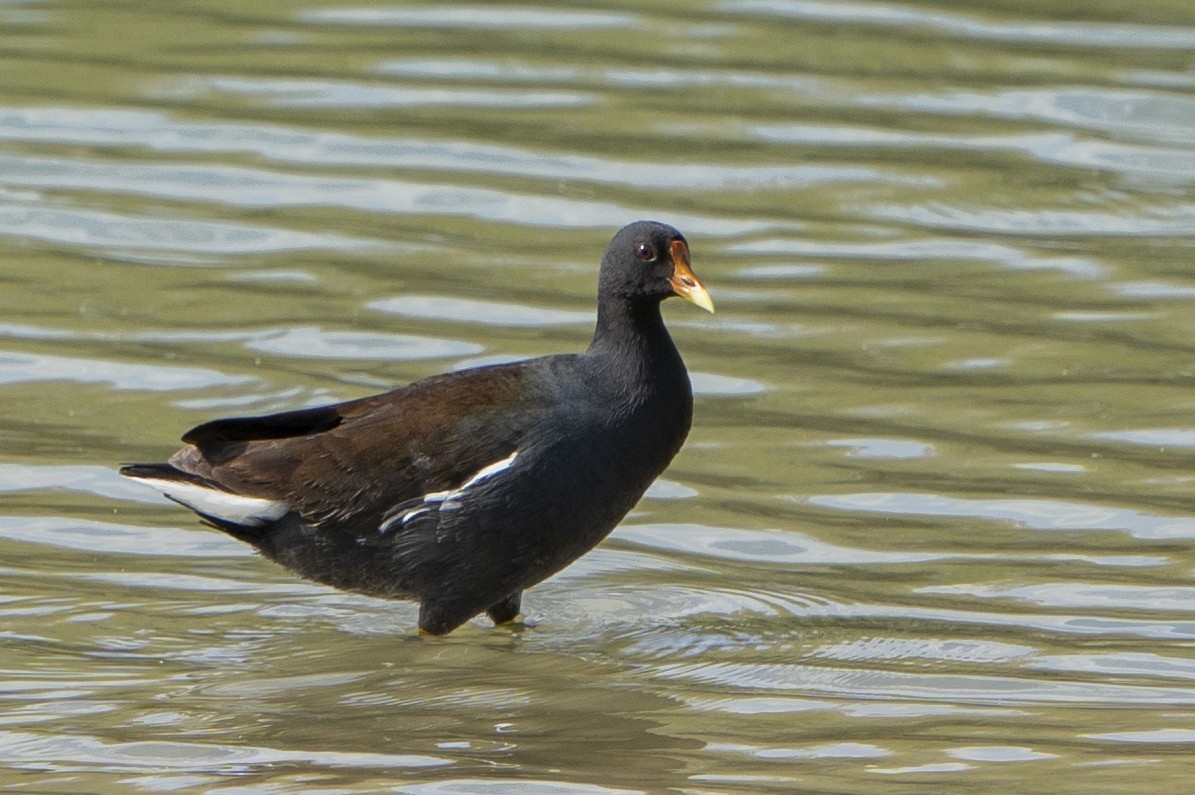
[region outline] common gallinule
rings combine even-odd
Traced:
[[[186,445],[163,464],[125,465],[120,474],[147,483],[209,522],[301,576],[342,589],[377,597],[418,599],[421,634],[444,635],[484,610],[497,625],[513,620],[519,613],[522,591],[558,571],[596,545],[618,524],[680,449],[690,427],[693,400],[687,372],[660,315],[660,301],[675,294],[713,312],[709,293],[691,271],[688,244],[676,228],[643,220],[620,229],[605,252],[600,269],[596,331],[587,351],[445,373],[384,394],[332,405],[256,417],[221,419],[199,425],[182,436]]]

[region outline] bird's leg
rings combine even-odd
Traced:
[[[469,620],[475,614],[476,608],[464,609],[454,603],[423,601],[420,606],[418,622],[418,631],[420,636],[441,636],[446,635]]]
[[[420,606],[418,628],[420,636],[441,636],[447,634],[466,622],[476,614],[476,605],[469,606],[451,602],[435,602],[426,600]],[[485,611],[489,618],[497,625],[510,623],[520,614],[521,592],[514,592],[490,607]]]
[[[490,607],[486,611],[487,616],[497,625],[509,623],[515,620],[519,614],[521,603],[521,591],[516,591]]]

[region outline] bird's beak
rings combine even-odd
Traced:
[[[712,313],[716,310],[707,289],[691,271],[689,248],[683,240],[673,240],[669,248],[674,267],[674,271],[669,281],[675,294]]]

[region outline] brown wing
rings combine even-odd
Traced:
[[[483,468],[512,454],[550,402],[537,388],[530,363],[521,362],[437,376],[388,393],[334,405],[265,416],[219,420],[195,427],[182,438],[189,444],[169,459],[174,467],[216,483],[226,490],[247,496],[286,500],[309,521],[330,528],[361,535],[376,532],[385,515],[397,505],[430,493],[454,489]]]

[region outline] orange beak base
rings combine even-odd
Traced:
[[[669,282],[675,294],[712,313],[716,310],[707,290],[700,280],[693,274],[690,262],[690,254],[687,244],[682,240],[674,240],[670,245],[669,250],[674,266],[674,270]]]

